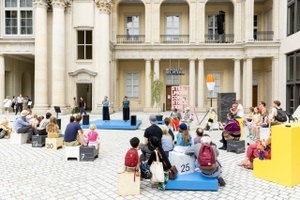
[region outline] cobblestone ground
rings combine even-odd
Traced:
[[[252,171],[238,167],[236,164],[244,158],[244,154],[228,153],[224,151],[220,152],[219,160],[223,166],[223,176],[227,184],[226,187],[220,188],[218,192],[202,191],[160,191],[151,188],[149,180],[141,182],[141,194],[137,196],[119,196],[118,193],[117,173],[123,162],[125,153],[129,146],[129,139],[137,135],[142,141],[144,129],[149,126],[148,118],[150,114],[138,113],[131,113],[137,115],[138,120],[143,120],[138,130],[134,131],[114,130],[99,130],[101,138],[101,152],[98,159],[93,162],[80,162],[73,160],[65,161],[64,156],[65,149],[60,149],[56,151],[50,151],[43,148],[33,148],[28,144],[18,145],[10,144],[9,140],[4,139],[0,140],[0,199],[62,199],[66,200],[71,199],[147,199],[155,200],[170,199],[220,199],[228,200],[241,199],[255,199],[259,200],[264,199],[300,199],[300,185],[290,188],[256,178],[253,176]],[[220,131],[212,131],[208,133],[212,136],[214,142],[219,145]],[[64,130],[70,116],[61,116],[62,120],[62,130]],[[194,121],[191,126],[190,132],[193,137],[198,123]],[[115,113],[111,115],[111,119],[121,119],[121,113]],[[90,115],[90,121],[102,116]],[[11,114],[8,118],[12,121],[16,118]],[[4,115],[0,115],[0,121],[4,119]],[[201,121],[203,114],[198,114]],[[167,117],[170,113],[164,113]]]

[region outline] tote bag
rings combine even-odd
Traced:
[[[152,162],[152,163],[150,167],[150,171],[152,172],[152,176],[151,180],[154,182],[164,182],[164,173],[163,166],[162,162],[159,161],[159,159],[157,151],[158,150],[154,150],[156,155],[156,161]]]

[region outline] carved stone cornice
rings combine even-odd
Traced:
[[[113,2],[110,0],[95,0],[95,2],[97,6],[99,9],[100,13],[110,14],[112,10],[112,8]]]
[[[99,73],[89,70],[90,69],[81,68],[79,69],[78,69],[72,72],[69,72],[68,75],[72,76],[76,76],[83,73],[85,74],[89,74],[87,75],[94,77]]]
[[[66,8],[71,6],[71,0],[51,0],[53,1],[48,0],[51,4],[53,9],[53,7],[63,8]]]
[[[45,8],[46,10],[49,6],[49,0],[33,0],[33,3],[34,7]]]

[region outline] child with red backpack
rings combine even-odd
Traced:
[[[197,163],[201,174],[206,177],[211,178],[218,178],[219,185],[221,186],[225,186],[226,184],[224,180],[221,175],[222,173],[221,166],[217,159],[218,154],[218,150],[217,150],[215,145],[213,145],[211,138],[208,136],[203,136],[201,139],[201,143],[198,143],[186,149],[185,154],[191,155],[195,155],[197,159]]]
[[[132,172],[136,173],[135,174],[134,179],[135,181],[135,176],[139,176],[140,163],[140,159],[141,151],[139,151],[139,147],[140,141],[137,137],[133,137],[130,141],[131,148],[128,150],[125,156],[125,171]]]

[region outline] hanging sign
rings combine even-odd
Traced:
[[[166,68],[166,75],[185,75],[183,72],[183,68],[178,68],[180,67],[176,68]]]

